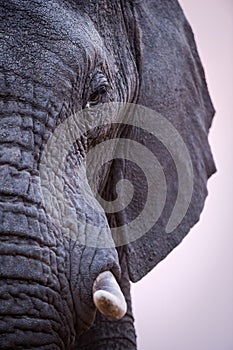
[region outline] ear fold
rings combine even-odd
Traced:
[[[175,229],[169,232],[166,228],[170,218],[182,186],[179,182],[180,178],[177,174],[177,164],[175,164],[170,151],[160,140],[156,140],[140,131],[128,130],[128,136],[140,141],[156,155],[163,169],[167,185],[167,196],[161,216],[150,230],[140,238],[124,247],[126,252],[130,279],[135,282],[140,279],[175,248],[199,219],[207,193],[207,179],[215,172],[215,168],[207,138],[214,111],[209,95],[202,66],[197,51],[192,31],[178,3],[174,0],[169,1],[160,0],[135,3],[139,24],[141,28],[143,55],[141,85],[138,104],[148,107],[159,113],[171,123],[183,140],[187,148],[192,163],[193,177],[193,185],[190,199],[185,216]],[[141,172],[129,162],[123,162],[123,171],[116,162],[112,177],[117,177],[120,172],[120,177],[133,178],[135,192],[146,192],[146,188],[142,184]],[[116,222],[129,222],[134,215],[131,210],[115,214]],[[136,213],[143,205],[139,196],[134,207]],[[184,189],[183,198],[188,197]],[[134,182],[137,175],[139,180]]]

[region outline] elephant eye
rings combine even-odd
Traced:
[[[94,106],[101,102],[102,98],[106,93],[107,91],[107,87],[103,85],[104,86],[101,86],[91,94],[88,101],[86,105],[86,107],[89,107]]]

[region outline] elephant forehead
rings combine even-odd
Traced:
[[[8,4],[7,8],[3,8],[3,21],[1,21],[1,25],[8,28],[3,39],[3,61],[5,65],[19,73],[22,71],[25,77],[25,67],[28,67],[28,75],[30,76],[32,71],[37,79],[43,75],[43,82],[46,83],[43,73],[45,71],[50,84],[51,82],[49,73],[54,75],[55,72],[62,74],[62,68],[66,67],[66,71],[75,72],[76,76],[80,70],[86,71],[86,64],[90,65],[95,64],[96,60],[101,60],[104,55],[104,48],[102,40],[89,17],[85,14],[71,8],[66,4],[56,1],[37,1],[23,2],[14,0]]]

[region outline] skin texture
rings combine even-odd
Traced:
[[[1,230],[0,259],[0,349],[115,349],[136,349],[136,342],[130,296],[130,280],[135,282],[144,276],[176,246],[198,220],[205,201],[207,179],[215,170],[207,139],[208,132],[214,112],[208,93],[202,68],[195,46],[192,33],[176,1],[85,1],[59,0],[17,1],[1,1],[1,32],[3,32],[1,58],[0,181],[0,226]],[[95,99],[95,93],[104,80],[108,83],[107,92],[101,95],[99,103],[114,101],[138,103],[156,110],[172,122],[182,136],[190,152],[194,170],[194,190],[192,200],[186,216],[173,235],[164,233],[164,227],[177,194],[177,180],[173,165],[165,170],[167,182],[171,184],[168,193],[169,199],[166,203],[162,219],[145,235],[135,242],[123,247],[107,249],[82,246],[62,234],[62,230],[55,226],[47,216],[41,198],[39,178],[39,168],[41,153],[50,135],[60,123]],[[92,298],[92,286],[97,276],[104,271],[111,271],[116,278],[125,296],[128,308],[125,316],[119,321],[110,321],[96,311]],[[67,196],[73,200],[75,210],[79,213],[78,186],[74,187],[78,160],[85,158],[87,148],[102,140],[118,135],[141,139],[142,135],[127,127],[93,132],[92,134],[76,142],[67,158],[65,178]],[[100,191],[105,198],[110,199],[115,197],[114,186],[123,174],[130,178],[135,169],[123,161],[114,161],[97,180]],[[143,191],[143,186],[139,180],[136,189],[138,196],[133,207],[125,214],[111,215],[103,218],[106,225],[128,220],[131,212],[139,209]],[[148,144],[152,150],[163,156],[164,168],[168,155],[149,137]],[[88,212],[91,223],[99,218]]]

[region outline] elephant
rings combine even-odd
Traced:
[[[210,98],[203,69],[196,46],[192,30],[177,0],[122,0],[118,1],[96,0],[1,0],[1,108],[0,131],[0,222],[1,231],[0,260],[0,349],[63,349],[98,350],[137,349],[130,293],[130,282],[137,282],[169,254],[183,239],[200,217],[207,194],[207,180],[216,171],[208,139],[208,134],[215,111]],[[106,228],[108,234],[115,227],[125,224],[127,236],[127,225],[142,210],[145,203],[144,194],[154,193],[153,188],[148,191],[145,177],[140,169],[130,161],[115,157],[107,163],[93,180],[101,196],[107,201],[114,201],[117,197],[117,183],[124,178],[133,183],[135,194],[126,209],[107,213],[100,209],[99,217],[88,205],[82,205],[79,193],[83,186],[79,174],[80,162],[86,159],[87,151],[108,140],[115,139],[134,140],[150,150],[157,158],[163,171],[162,182],[166,187],[166,196],[158,220],[137,239],[111,245],[107,247],[84,244],[74,237],[63,233],[63,228],[56,224],[47,212],[41,189],[41,167],[44,151],[52,136],[69,117],[83,112],[86,117],[98,118],[98,109],[113,103],[128,104],[158,113],[165,124],[164,134],[170,127],[177,131],[177,140],[182,139],[188,156],[180,162],[184,166],[180,172],[172,156],[174,151],[172,144],[167,150],[157,130],[148,130],[122,122],[93,128],[73,141],[65,161],[63,191],[69,200],[69,209],[78,216],[84,214],[90,224]],[[171,230],[166,229],[181,192],[181,200],[190,195],[181,185],[182,174],[191,170],[192,190],[183,218]],[[191,168],[185,167],[187,158],[191,161]],[[107,145],[103,153],[109,154]],[[60,153],[55,151],[55,158]]]

